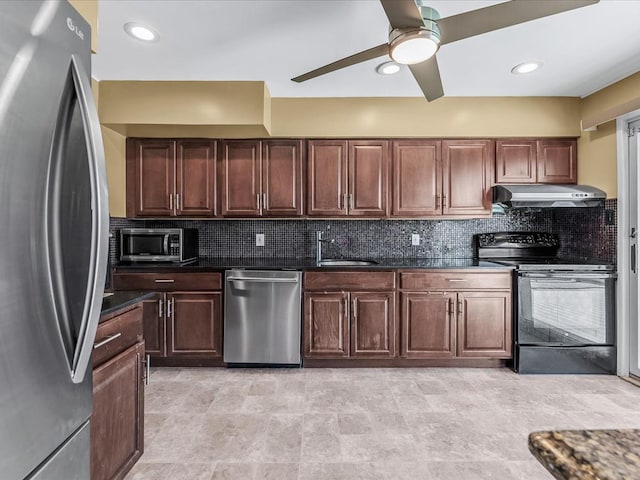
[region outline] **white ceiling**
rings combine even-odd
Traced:
[[[273,97],[422,96],[420,90],[406,67],[397,75],[385,77],[375,74],[375,67],[389,58],[383,57],[299,84],[292,82],[290,78],[336,60],[387,41],[388,22],[379,0],[99,0],[99,53],[94,55],[93,76],[100,80],[264,80]],[[437,55],[446,96],[584,96],[640,70],[640,0],[602,0],[598,4],[500,30],[443,46]],[[481,0],[433,0],[428,3],[444,17],[502,2]],[[123,30],[123,24],[136,20],[152,27],[161,35],[158,42],[147,44],[130,38]],[[515,76],[509,72],[513,66],[526,60],[540,60],[544,67],[532,74]]]

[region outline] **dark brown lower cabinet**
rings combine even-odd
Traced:
[[[395,296],[393,292],[351,292],[351,329],[350,336],[352,357],[394,357],[396,340],[395,317]]]
[[[391,292],[358,292],[341,291],[337,292],[305,292],[304,297],[304,355],[308,358],[343,358],[348,357],[379,358],[394,357],[396,350],[395,305],[395,294]]]
[[[459,310],[458,315],[458,357],[510,358],[512,354],[511,301],[511,291],[494,291],[492,292],[462,292],[458,293]]]
[[[221,274],[217,272],[168,272],[164,273],[150,272],[116,271],[113,275],[113,284],[115,290],[134,290],[159,292],[154,297],[142,302],[144,333],[147,354],[151,356],[151,365],[222,365],[222,295]]]
[[[163,306],[164,302],[164,294],[157,294],[154,298],[142,301],[143,317],[143,326],[146,354],[153,356],[166,356],[165,326]]]
[[[455,300],[455,294],[444,292],[428,292],[424,293],[401,293],[402,323],[401,356],[409,358],[450,358],[456,356],[456,332],[455,317],[452,313],[452,304]]]
[[[143,453],[144,383],[144,370],[145,346],[142,337],[142,310],[139,305],[99,324],[93,354],[93,411],[90,422],[91,450],[91,480],[122,480]]]
[[[413,271],[400,273],[400,288],[413,291],[400,291],[401,347],[400,356],[404,358],[460,358],[507,359],[512,357],[512,331],[511,272],[469,272],[440,271],[426,272]],[[470,290],[452,289],[451,285],[460,285]]]
[[[218,357],[222,356],[221,312],[222,294],[218,292],[214,293],[206,293],[188,292],[167,294],[167,301],[169,308],[167,315],[167,356],[181,355]]]
[[[185,357],[218,358],[222,356],[222,292],[175,292],[171,293],[158,294],[156,298],[143,303],[144,334],[145,342],[148,346],[145,352],[154,359],[160,357]]]
[[[332,292],[330,293],[304,293],[304,354],[308,357],[326,358],[349,357],[349,345],[348,292]]]

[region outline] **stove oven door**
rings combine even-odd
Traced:
[[[596,345],[613,345],[615,341],[615,275],[610,273],[538,272],[520,272],[518,280],[518,292],[517,343],[523,345],[571,346]]]
[[[553,373],[557,374],[572,373],[615,373],[616,358],[615,335],[615,274],[607,273],[563,272],[518,272],[518,294],[514,352],[514,369],[520,373]]]

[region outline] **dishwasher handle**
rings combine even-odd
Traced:
[[[233,277],[229,276],[226,280],[231,282],[234,281],[240,281],[260,283],[298,283],[300,279],[293,277],[295,278],[276,278],[254,277]]]

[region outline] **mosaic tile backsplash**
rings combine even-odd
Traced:
[[[325,231],[325,238],[335,242],[323,245],[323,256],[329,258],[468,258],[473,256],[473,234],[498,231],[550,231],[560,236],[562,255],[601,260],[612,263],[616,261],[617,200],[607,200],[602,208],[567,208],[530,210],[509,210],[504,214],[496,214],[491,218],[459,220],[219,220],[135,220],[111,218],[111,230],[136,227],[146,228],[167,227],[198,228],[199,232],[199,253],[200,257],[291,258],[314,258],[316,251],[316,231]],[[118,235],[114,235],[111,245],[112,262],[119,256]],[[259,233],[265,234],[265,247],[255,247],[255,236]],[[411,234],[420,234],[420,246],[411,246]],[[613,218],[613,225],[607,225],[607,217]]]

